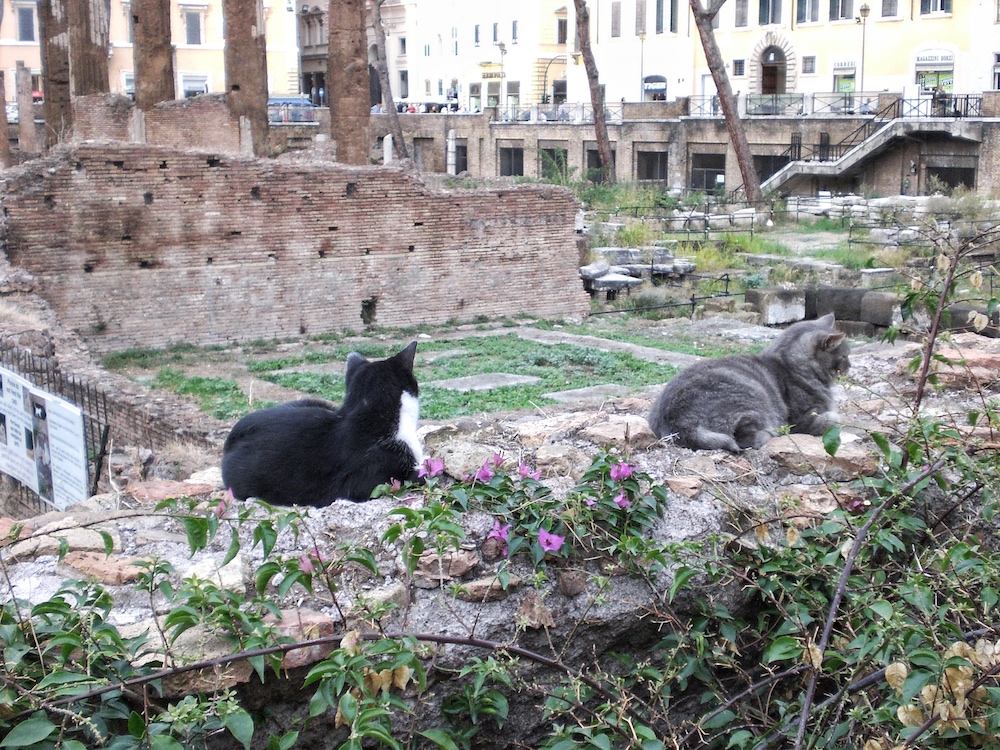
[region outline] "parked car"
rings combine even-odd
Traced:
[[[19,112],[17,104],[8,102],[5,106],[8,124],[17,124],[19,121]]]
[[[293,123],[316,122],[316,107],[307,97],[273,97],[268,99],[268,118],[270,123]]]

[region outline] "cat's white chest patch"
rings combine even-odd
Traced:
[[[419,413],[419,404],[418,399],[409,393],[403,392],[401,395],[398,428],[395,436],[397,440],[407,445],[414,457],[414,467],[419,468],[424,460],[423,449],[417,433]]]

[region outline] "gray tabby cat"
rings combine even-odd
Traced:
[[[791,326],[760,355],[732,355],[699,362],[684,369],[665,386],[647,419],[657,437],[673,436],[675,444],[694,449],[722,449],[734,452],[747,448],[759,448],[787,424],[793,432],[821,435],[837,421],[832,395],[833,379],[849,369],[849,347],[845,334],[835,329],[833,313],[815,320],[799,322]]]

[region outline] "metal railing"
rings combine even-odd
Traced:
[[[0,350],[0,365],[16,373],[41,389],[61,397],[77,406],[83,413],[86,451],[88,459],[88,481],[91,493],[96,495],[102,467],[106,458],[110,428],[109,412],[106,394],[96,386],[74,377],[63,374],[49,358],[35,356],[21,349],[3,346]],[[8,483],[14,486],[13,499],[20,509],[41,512],[52,509],[45,501],[27,487],[12,479]]]
[[[746,114],[756,116],[792,116],[804,114],[804,106],[805,102],[804,94],[752,94],[746,96]]]
[[[833,116],[840,115],[850,116],[861,115],[875,115],[878,107],[878,93],[851,92],[849,93],[817,93],[812,96],[812,114]]]

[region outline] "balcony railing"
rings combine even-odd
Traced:
[[[804,114],[804,94],[752,94],[746,96],[746,115],[783,116],[794,116]]]

